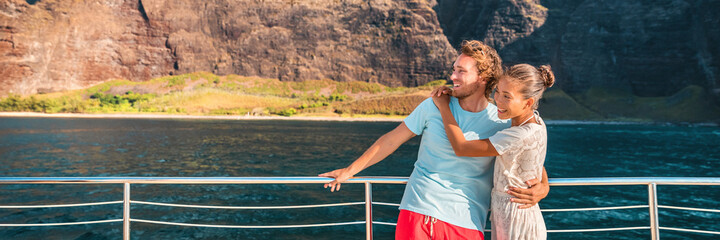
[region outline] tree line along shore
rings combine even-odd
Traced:
[[[113,80],[83,89],[48,93],[33,94],[28,96],[10,95],[0,98],[0,111],[6,112],[63,113],[145,115],[223,116],[242,117],[278,117],[339,118],[398,119],[411,113],[416,106],[428,97],[429,93],[434,87],[446,84],[446,80],[438,80],[419,87],[389,87],[377,83],[359,82],[338,82],[330,80],[310,80],[299,82],[285,82],[273,79],[232,75],[220,76],[205,72],[162,77],[142,82],[123,80]],[[540,106],[540,112],[546,119],[557,120],[653,122],[720,122],[720,110],[706,99],[704,88],[696,86],[688,86],[672,96],[666,97],[640,97],[612,89],[594,88],[582,93],[569,94],[558,89],[550,89],[545,95]]]

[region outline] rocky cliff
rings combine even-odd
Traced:
[[[219,0],[213,1],[117,0],[95,1],[29,0],[3,0],[0,4],[0,94],[27,94],[79,88],[113,79],[147,80],[154,77],[200,71],[209,71],[221,75],[231,74],[275,78],[285,81],[296,81],[314,79],[330,79],[340,81],[355,80],[380,83],[392,86],[416,86],[432,80],[444,78],[455,53],[443,34],[430,3],[416,0],[373,0],[369,1],[353,0],[332,1],[304,0]]]
[[[567,92],[582,92],[596,86],[627,91],[638,96],[668,96],[691,84],[702,86],[706,89],[719,91],[720,85],[720,2],[709,0],[670,0],[648,1],[604,0],[496,0],[486,1],[464,0],[439,0],[434,8],[438,13],[438,18],[451,44],[456,46],[464,39],[481,39],[497,48],[506,63],[527,62],[534,64],[552,64],[558,79],[557,83]]]
[[[464,39],[479,39],[496,47],[507,63],[551,64],[556,72],[559,87],[570,93],[582,93],[594,87],[603,87],[642,97],[669,96],[689,85],[697,85],[716,93],[720,92],[720,0],[669,0],[647,1],[605,0],[234,0],[195,1],[145,0],[66,1],[55,0],[2,0],[0,4],[0,94],[47,92],[77,88],[112,79],[146,80],[154,77],[208,70],[219,75],[233,74],[264,77],[292,81],[313,79],[356,80],[381,83],[392,86],[414,86],[445,77],[455,54],[454,48]]]

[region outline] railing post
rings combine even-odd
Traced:
[[[649,213],[650,221],[651,239],[655,240],[659,240],[659,228],[658,215],[657,194],[657,190],[656,183],[649,183],[648,186],[648,193]]]
[[[365,184],[365,207],[366,213],[365,211],[366,223],[366,238],[367,240],[371,240],[373,239],[372,220],[372,187],[371,183],[366,181]]]
[[[130,183],[126,182],[125,184],[124,182],[123,215],[123,240],[129,240],[130,238]]]

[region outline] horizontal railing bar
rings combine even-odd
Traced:
[[[549,179],[550,186],[577,186],[600,185],[646,185],[651,183],[655,183],[658,185],[720,185],[720,178],[716,177],[606,177],[604,178],[559,178]]]
[[[341,203],[327,204],[305,205],[281,206],[225,206],[203,205],[178,204],[140,201],[132,200],[131,203],[150,205],[175,207],[198,208],[227,209],[243,209],[247,210],[278,209],[287,209],[310,208],[327,207],[342,206],[361,205],[365,202],[357,202]],[[33,208],[43,208],[66,207],[88,206],[97,205],[119,204],[124,201],[110,201],[108,202],[87,203],[75,204],[43,205],[32,205],[14,206],[10,205],[0,206],[0,209]],[[560,209],[542,209],[543,212],[557,212],[580,211],[616,210],[621,209],[646,208],[649,206],[647,205],[637,205],[635,206],[601,207],[595,208],[582,208]],[[692,208],[686,208],[660,205],[661,208],[679,209],[697,211],[716,212],[720,212],[719,210]],[[380,202],[373,202],[374,205],[396,206],[397,208],[401,204]]]
[[[592,229],[580,229],[558,230],[547,230],[548,233],[555,233],[574,232],[587,232],[608,231],[612,231],[631,230],[646,229],[650,229],[650,227],[646,227],[642,226],[644,227],[634,227],[614,228]],[[373,221],[373,224],[396,226],[397,224],[398,223],[381,222],[377,221]],[[484,232],[491,232],[491,229],[485,229]]]
[[[395,226],[398,224],[396,223],[385,222],[377,221],[373,221],[373,224],[386,225],[391,226]],[[492,230],[490,229],[485,229],[484,231],[486,232],[490,232]]]
[[[629,227],[613,228],[609,228],[589,229],[578,229],[558,230],[547,230],[548,233],[561,233],[580,232],[591,232],[610,231],[614,231],[635,230],[646,230],[651,228],[648,226],[642,226],[640,227]]]
[[[122,183],[141,184],[302,184],[313,183],[320,184],[329,182],[333,180],[332,178],[318,177],[0,177],[0,184],[48,184],[59,183],[66,184],[70,183],[81,184],[118,184]],[[347,180],[346,183],[362,183],[367,182],[389,184],[407,184],[407,177],[358,177]]]
[[[392,226],[396,226],[397,224],[398,223],[383,222],[377,221],[373,221],[373,224],[385,225]],[[484,232],[491,232],[491,229],[485,229]]]
[[[14,205],[8,205],[0,206],[0,209],[14,209],[35,208],[47,208],[68,207],[89,206],[98,205],[119,204],[123,202],[124,201],[110,201],[106,202],[85,203],[73,204],[67,204],[45,205],[18,205],[12,206]]]
[[[629,209],[643,208],[647,208],[650,206],[646,205],[635,205],[633,206],[627,206],[607,207],[587,208],[580,208],[560,209],[541,209],[542,212],[560,212],[579,211],[593,211],[608,210]]]
[[[374,221],[371,223],[375,224],[384,225],[395,226],[398,224],[396,223],[383,222],[379,221]]]
[[[140,204],[162,206],[176,207],[195,208],[199,208],[222,209],[241,209],[246,210],[269,209],[291,209],[306,208],[329,207],[340,206],[361,205],[366,203],[364,202],[337,203],[331,204],[302,205],[288,206],[224,206],[202,205],[174,204],[168,203],[147,202],[143,201],[138,201],[132,200],[129,202]]]
[[[326,183],[334,179],[321,177],[1,177],[0,184],[36,184],[69,183],[87,184],[96,183],[122,183],[145,184],[285,184],[308,183]],[[556,178],[548,180],[551,186],[577,186],[600,185],[646,185],[651,183],[655,183],[659,185],[720,185],[720,178],[716,178],[704,177],[700,178],[690,177],[627,177],[609,178]],[[407,177],[357,177],[347,180],[347,183],[363,183],[365,182],[387,184],[407,184]]]
[[[699,230],[691,229],[678,228],[666,227],[658,227],[662,230],[669,230],[687,232],[702,233],[707,234],[711,234],[720,235],[720,232],[714,231]]]
[[[186,226],[197,227],[203,227],[226,228],[232,228],[255,229],[280,228],[299,228],[314,227],[337,226],[363,224],[365,224],[365,221],[346,222],[336,223],[313,224],[297,225],[261,225],[257,226],[237,225],[225,225],[203,224],[181,223],[149,220],[139,219],[130,219],[131,222],[136,222],[157,224],[166,225]]]
[[[716,213],[720,213],[720,210],[712,209],[695,208],[683,207],[672,206],[664,205],[659,205],[658,208],[672,209],[685,210],[694,211],[711,212]]]
[[[120,219],[112,219],[110,220],[86,221],[82,222],[78,222],[56,223],[45,223],[23,224],[0,224],[0,227],[20,227],[39,226],[57,226],[76,225],[91,224],[104,223],[117,222],[121,222],[124,220]]]
[[[585,232],[606,231],[612,231],[631,230],[648,229],[651,227],[626,227],[624,228],[614,228],[592,229],[581,229],[559,230],[548,230],[546,231],[550,233],[557,232],[555,233],[572,232]],[[381,222],[377,221],[373,221],[374,224],[387,225],[394,226],[398,225],[395,223]],[[485,229],[484,232],[491,232],[491,229]]]
[[[392,203],[378,202],[374,202],[371,204],[378,205],[393,206],[399,207],[400,205],[401,204]]]

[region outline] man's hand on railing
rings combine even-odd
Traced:
[[[328,183],[324,184],[324,188],[330,187],[332,192],[336,191],[340,191],[341,183],[349,179],[354,176],[348,169],[349,168],[341,168],[343,169],[338,169],[333,171],[317,175],[320,177],[336,178],[332,181]]]

